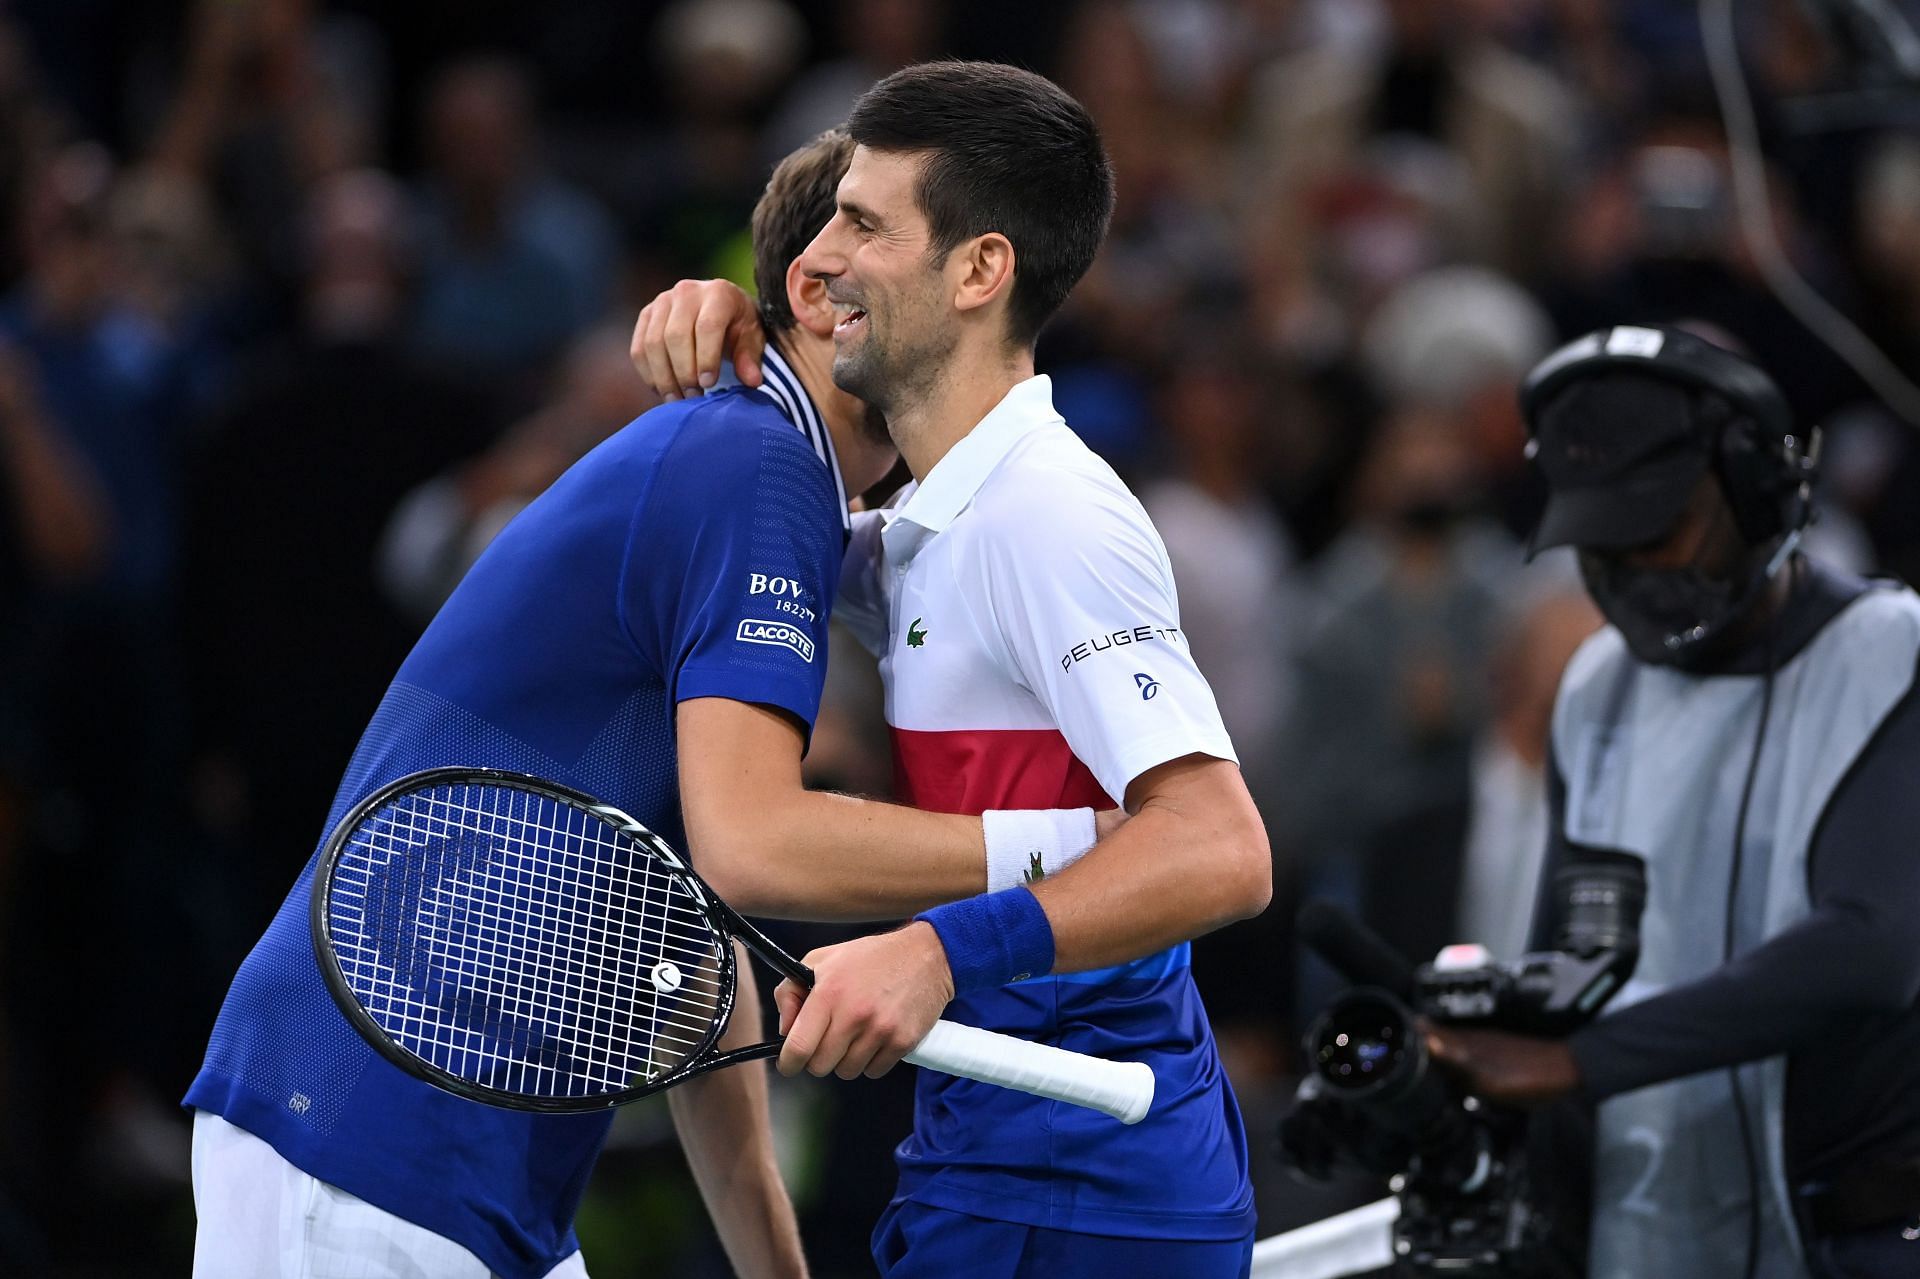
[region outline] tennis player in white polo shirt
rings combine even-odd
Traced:
[[[1091,1112],[922,1071],[914,1132],[899,1148],[900,1190],[874,1233],[875,1258],[887,1279],[964,1274],[995,1279],[1246,1274],[1254,1226],[1243,1129],[1188,969],[1188,939],[1263,909],[1270,894],[1270,851],[1211,694],[1185,646],[1167,554],[1139,503],[1053,410],[1048,379],[1033,375],[1033,339],[1094,258],[1112,206],[1111,172],[1092,122],[1072,99],[1039,76],[991,64],[934,62],[893,74],[856,103],[847,127],[858,144],[832,219],[798,261],[839,308],[833,380],[880,410],[915,479],[888,508],[858,520],[836,613],[880,656],[901,799],[953,813],[1122,802],[1133,818],[1072,865],[1055,846],[1072,842],[1035,814],[991,818],[1026,828],[994,846],[1022,852],[989,868],[989,893],[929,910],[900,930],[813,952],[814,990],[780,989],[787,1072],[881,1074],[941,1015],[1096,1055],[1151,1063],[1158,1090],[1149,1116],[1130,1129]],[[684,285],[647,309],[635,334],[636,360],[663,393],[708,383],[728,345],[745,377],[753,377],[750,307],[728,285]]]

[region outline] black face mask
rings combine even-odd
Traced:
[[[1404,532],[1414,537],[1436,538],[1446,535],[1465,515],[1464,505],[1457,499],[1445,496],[1433,496],[1414,500],[1396,512],[1396,521]]]
[[[1752,549],[1731,576],[1710,572],[1698,563],[1675,569],[1634,568],[1613,557],[1583,551],[1578,559],[1585,587],[1606,619],[1620,631],[1633,657],[1645,663],[1695,670],[1710,664],[1718,654],[1720,642],[1761,596],[1764,586],[1798,542],[1797,534],[1785,542]]]

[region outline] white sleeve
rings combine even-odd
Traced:
[[[1021,683],[1045,705],[1073,751],[1112,799],[1122,804],[1130,781],[1159,764],[1197,752],[1238,763],[1211,690],[1194,662],[1179,624],[1177,598],[1167,554],[1142,509],[1127,494],[1100,489],[1082,490],[1071,503],[1049,503],[1052,512],[1071,512],[1071,520],[1038,516],[1029,505],[1026,520],[999,524],[1005,535],[988,542],[982,567],[993,617],[986,629],[1005,645],[1004,658]]]
[[[877,656],[885,650],[888,627],[888,606],[880,574],[882,562],[881,551],[882,512],[876,510],[853,512],[851,536],[844,557],[832,618],[843,625],[865,649]]]

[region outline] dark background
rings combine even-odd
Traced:
[[[1597,623],[1563,562],[1524,566],[1518,545],[1540,501],[1522,460],[1514,380],[1553,344],[1603,322],[1683,320],[1753,353],[1828,437],[1818,552],[1865,571],[1920,572],[1916,436],[1770,294],[1734,218],[1729,157],[1692,7],[1660,0],[1195,0],[1119,3],[750,0],[332,3],[313,0],[0,0],[0,1275],[182,1275],[193,1236],[183,1092],[228,979],[314,845],[343,761],[414,634],[490,533],[575,457],[649,405],[624,357],[636,308],[680,275],[745,274],[746,218],[772,163],[894,66],[940,53],[1011,60],[1055,76],[1097,114],[1121,179],[1113,237],[1040,350],[1065,415],[1140,491],[1170,547],[1189,633],[1272,831],[1280,890],[1272,912],[1200,943],[1195,962],[1250,1129],[1264,1235],[1377,1193],[1297,1187],[1272,1163],[1270,1124],[1290,1090],[1297,1034],[1334,981],[1293,954],[1286,920],[1309,891],[1348,900],[1414,954],[1467,935],[1511,952],[1539,839],[1546,708],[1566,654]],[[1909,373],[1920,350],[1920,141],[1910,88],[1830,18],[1843,6],[1747,0],[1736,6],[1779,237],[1795,267]],[[818,1275],[866,1274],[864,1237],[893,1182],[888,1152],[909,1122],[906,1072],[877,1083],[776,1082],[776,1121]],[[579,1221],[595,1276],[725,1273],[660,1104],[623,1113]],[[871,670],[843,643],[809,764],[815,782],[884,795],[888,763]],[[836,934],[787,929],[796,949]]]

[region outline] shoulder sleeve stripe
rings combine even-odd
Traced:
[[[850,533],[851,527],[847,496],[829,431],[820,415],[794,373],[774,347],[768,346],[763,355],[764,389],[773,396],[828,467],[836,495],[843,532]]]

